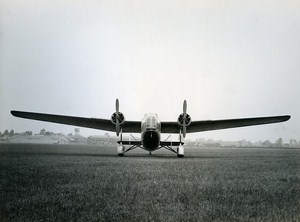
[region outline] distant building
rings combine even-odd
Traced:
[[[94,145],[116,145],[117,141],[121,140],[120,139],[120,138],[115,136],[111,136],[107,133],[104,135],[97,135],[89,136],[87,139],[87,144]],[[131,138],[129,137],[123,136],[123,140],[126,141],[131,140]]]
[[[2,135],[0,138],[0,141],[3,142],[10,142],[8,138],[10,136],[6,135]]]
[[[75,128],[75,136],[78,136],[80,133],[80,129],[79,128]]]
[[[9,137],[9,141],[15,143],[29,143],[48,144],[63,144],[68,143],[68,140],[64,137],[66,136],[58,135],[39,135],[41,134],[33,135],[26,135],[25,133],[23,134],[15,135],[11,137]]]
[[[109,136],[107,135],[92,135],[94,136],[89,136],[87,139],[87,144],[92,145],[101,145],[109,143]]]
[[[68,143],[74,143],[83,144],[87,144],[87,138],[84,137],[78,134],[77,135],[75,134],[76,135],[69,134],[67,137]]]

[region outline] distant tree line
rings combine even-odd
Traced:
[[[8,131],[7,128],[2,135],[0,131],[0,135],[8,136],[12,136],[16,134],[15,133],[14,130],[12,130]]]
[[[3,134],[0,131],[0,136],[9,136],[20,135],[21,134],[20,133],[15,133],[13,129],[9,131],[10,130],[6,129]],[[46,131],[45,129],[41,129],[39,135],[55,135],[55,133],[54,132]],[[26,135],[30,136],[34,134],[33,133],[32,131],[26,131],[23,133],[21,133],[22,135]]]
[[[190,146],[211,147],[255,147],[259,146],[266,147],[300,147],[300,142],[295,139],[290,139],[290,141],[288,142],[284,142],[282,138],[279,138],[274,142],[273,143],[268,140],[255,142],[246,141],[245,139],[237,141],[226,141],[209,139],[199,138],[194,141],[188,140],[187,140],[185,144]]]

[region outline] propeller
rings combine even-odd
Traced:
[[[116,99],[115,108],[116,111],[112,114],[111,118],[111,122],[115,125],[116,125],[116,133],[118,137],[120,133],[120,131],[122,135],[122,130],[121,126],[124,122],[125,120],[124,116],[119,110],[119,101],[120,100]]]
[[[188,101],[184,100],[183,105],[183,113],[180,114],[178,118],[178,122],[177,120],[179,127],[180,125],[180,136],[181,134],[184,138],[186,136],[187,130],[187,125],[188,127],[191,123],[191,118],[189,114],[187,114],[187,102]]]
[[[119,110],[119,101],[120,100],[116,99],[116,132],[117,136],[119,136],[120,130],[119,113],[120,115]]]
[[[186,114],[187,108],[187,104],[186,100],[184,100],[183,105],[183,126],[182,127],[183,131],[182,129],[183,133],[183,137],[185,138],[186,134],[186,122],[187,112]]]

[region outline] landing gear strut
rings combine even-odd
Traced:
[[[180,144],[177,149],[177,157],[179,158],[183,158],[184,156],[184,145],[183,147],[184,142],[182,142],[182,136],[181,129],[179,134],[180,140]],[[184,135],[183,138],[184,140]]]
[[[179,145],[177,149],[177,157],[179,158],[183,158],[184,156],[184,146],[183,145]]]
[[[122,143],[122,129],[121,127],[120,134],[120,142],[117,147],[117,152],[118,156],[124,156],[125,151],[125,147]]]
[[[121,142],[117,147],[117,150],[118,156],[124,156],[125,150],[125,148],[122,144]]]
[[[142,148],[141,145],[142,144],[138,141],[136,141],[131,144],[130,141],[123,141],[122,138],[122,130],[121,128],[120,135],[120,140],[116,142],[118,143],[117,150],[117,155],[120,156],[124,156],[126,152],[130,151],[139,147]],[[126,148],[125,145],[130,146]]]

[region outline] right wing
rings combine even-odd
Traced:
[[[90,128],[108,131],[111,131],[116,132],[116,126],[111,122],[112,121],[107,119],[89,118],[71,116],[57,115],[41,113],[37,113],[20,111],[11,111],[12,115],[17,117],[36,120],[57,123],[71,125]],[[141,122],[139,121],[125,121],[122,125],[122,132],[135,133],[140,133],[141,131]]]
[[[216,120],[196,121],[192,121],[190,125],[187,126],[187,133],[190,133],[206,131],[223,129],[239,127],[242,127],[255,125],[268,124],[286,121],[290,119],[290,118],[289,114],[285,116],[278,116],[264,117],[248,118],[234,119]],[[177,122],[161,122],[161,132],[164,133],[179,133],[180,127]]]

